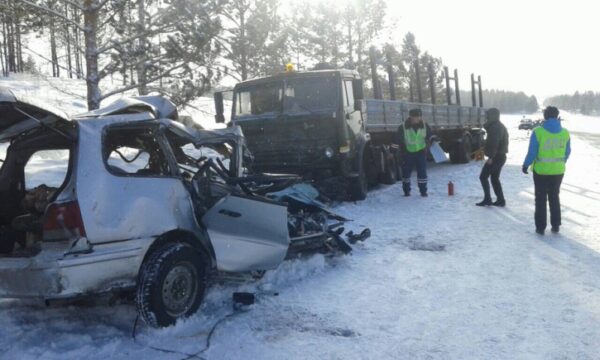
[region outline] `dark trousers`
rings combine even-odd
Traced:
[[[427,174],[426,163],[427,161],[425,151],[420,151],[415,153],[406,152],[403,157],[403,164],[402,168],[403,178],[403,190],[405,194],[409,194],[411,189],[411,180],[410,180],[412,171],[416,166],[417,174],[417,180],[419,188],[421,194],[427,194]]]
[[[536,229],[543,230],[547,227],[547,211],[546,204],[548,201],[550,208],[550,222],[552,227],[559,227],[561,224],[561,214],[559,194],[561,184],[564,175],[541,175],[534,172],[533,175],[535,190],[535,219]]]
[[[490,186],[488,178],[491,178],[491,182],[493,189],[498,201],[505,201],[503,193],[502,186],[499,179],[502,168],[506,161],[506,154],[499,154],[492,158],[492,163],[491,165],[486,162],[483,167],[480,174],[480,180],[484,193],[484,199],[491,201]]]

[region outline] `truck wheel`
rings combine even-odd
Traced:
[[[460,140],[456,142],[453,151],[454,157],[451,156],[451,163],[459,163],[463,164],[469,162],[471,158],[471,138],[469,134],[465,134]]]
[[[170,243],[155,251],[142,265],[138,279],[136,299],[136,306],[139,314],[147,324],[153,327],[164,327],[172,325],[179,319],[188,317],[197,311],[202,301],[207,284],[207,268],[204,256],[190,245],[183,243]]]
[[[395,158],[392,154],[385,150],[384,155],[386,159],[384,171],[382,178],[382,183],[388,185],[393,185],[398,181],[397,172],[398,167]]]
[[[471,148],[472,154],[471,159],[474,159],[475,155],[474,151],[482,149],[484,144],[484,134],[481,132],[476,132],[471,135],[472,144],[471,142],[471,144],[472,150]]]
[[[394,157],[396,164],[396,175],[397,181],[401,181],[403,176],[402,173],[402,157],[399,152],[400,151],[395,151],[394,153]]]
[[[367,187],[374,187],[379,184],[380,178],[380,174],[384,170],[380,167],[383,166],[383,155],[379,148],[370,148],[365,150],[363,161],[364,166],[367,179]]]
[[[350,195],[351,201],[358,201],[366,199],[368,190],[368,182],[367,173],[365,167],[365,161],[364,156],[359,165],[358,174],[356,178],[351,180],[350,187]]]

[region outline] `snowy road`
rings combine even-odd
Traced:
[[[481,162],[458,166],[444,164],[430,168],[430,198],[402,197],[400,184],[374,190],[364,202],[340,205],[336,210],[372,229],[373,236],[365,243],[356,245],[354,255],[330,260],[319,256],[287,263],[258,282],[239,286],[217,286],[211,290],[201,313],[172,328],[155,331],[140,325],[137,344],[129,338],[136,311],[132,305],[83,304],[45,308],[40,302],[0,300],[0,358],[13,359],[121,358],[182,359],[182,354],[167,354],[150,349],[147,345],[193,354],[203,348],[210,327],[231,310],[230,296],[233,291],[245,290],[258,292],[258,304],[219,325],[213,337],[211,347],[200,356],[210,359],[595,359],[600,346],[600,232],[596,223],[600,212],[600,149],[597,135],[573,133],[573,152],[562,189],[563,225],[560,235],[537,236],[533,230],[533,186],[531,176],[521,175],[520,166],[527,147],[528,132],[515,130],[519,117],[503,117],[511,131],[511,152],[502,175],[508,206],[504,209],[474,207],[482,195],[478,179]],[[451,180],[455,183],[456,197],[446,196],[446,183]]]

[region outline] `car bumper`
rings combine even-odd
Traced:
[[[30,258],[0,258],[0,298],[65,298],[84,294],[104,292],[120,288],[130,287],[135,285],[138,272],[145,254],[153,239],[137,239],[111,244],[98,244],[94,246],[92,252],[85,254],[64,255],[64,250],[48,248],[41,251],[37,256]]]

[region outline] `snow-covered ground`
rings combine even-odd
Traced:
[[[365,202],[338,204],[336,211],[356,220],[352,227],[369,226],[373,234],[370,240],[356,245],[353,255],[331,259],[315,256],[286,263],[257,282],[238,285],[216,285],[209,292],[201,311],[193,317],[170,328],[155,331],[139,324],[135,343],[130,336],[136,313],[132,304],[108,305],[107,299],[89,303],[45,306],[37,301],[0,300],[0,358],[36,359],[107,358],[182,359],[204,348],[208,333],[214,324],[232,311],[231,294],[235,291],[257,292],[257,303],[220,323],[211,340],[210,348],[198,356],[210,359],[596,359],[600,345],[600,230],[597,225],[600,212],[600,119],[566,114],[565,126],[572,130],[572,154],[562,188],[563,224],[560,235],[539,236],[533,232],[533,179],[521,173],[521,164],[527,148],[528,132],[516,130],[520,116],[502,116],[511,134],[510,153],[501,177],[508,202],[507,208],[480,208],[473,205],[482,198],[478,176],[482,163],[430,165],[430,197],[402,197],[401,184],[381,187],[371,192]],[[455,183],[455,197],[446,196],[447,181]],[[177,351],[169,354],[153,349],[149,346]]]

